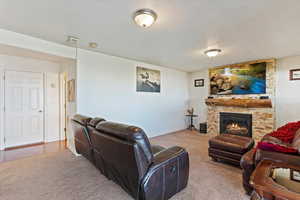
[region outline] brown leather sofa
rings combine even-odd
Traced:
[[[109,179],[120,185],[123,189],[135,199],[146,200],[167,200],[187,186],[189,174],[189,156],[185,149],[177,146],[166,149],[160,146],[151,146],[149,141],[146,135],[142,129],[134,126],[130,126],[118,123],[108,122],[101,118],[96,118],[92,119],[81,115],[75,115],[71,121],[73,128],[75,139],[75,144],[77,153],[81,154],[93,163],[100,171],[104,175]]]
[[[253,190],[252,186],[249,182],[252,174],[259,162],[263,160],[270,160],[278,162],[282,162],[288,164],[299,166],[300,166],[300,154],[296,155],[292,154],[288,154],[284,153],[267,151],[258,149],[257,150],[253,149],[244,155],[241,160],[241,166],[243,170],[243,185],[246,192],[246,193],[250,195]],[[292,144],[288,144],[282,142],[276,138],[268,136],[263,137],[262,141],[270,141],[275,142],[282,145],[291,146],[299,150],[300,153],[300,128],[296,133],[293,141]]]

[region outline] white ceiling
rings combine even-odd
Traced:
[[[87,48],[89,42],[95,42],[99,43],[98,51],[105,53],[187,71],[197,71],[208,67],[221,65],[256,59],[300,55],[300,0],[294,0],[0,0],[0,28],[17,32],[55,42],[65,44],[67,35],[73,35],[80,38],[80,44],[81,48]],[[141,8],[150,8],[156,11],[158,15],[158,20],[151,28],[145,29],[136,26],[132,20],[132,15],[134,11]],[[221,56],[210,59],[202,53],[209,48],[220,48],[224,51]]]

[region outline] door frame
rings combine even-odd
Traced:
[[[5,146],[4,141],[4,67],[2,66],[0,66],[0,150],[4,150]]]
[[[67,74],[66,72],[63,72],[59,73],[59,86],[60,104],[59,103],[60,110],[60,140],[66,140],[67,138],[67,97]]]
[[[39,142],[41,143],[45,143],[46,139],[46,130],[45,132],[46,123],[45,110],[47,109],[46,105],[46,101],[45,97],[46,97],[45,78],[45,72],[27,71],[26,70],[10,69],[3,68],[2,71],[2,78],[1,91],[2,97],[1,101],[3,106],[1,110],[2,110],[2,134],[0,140],[2,140],[2,145],[0,146],[0,150],[4,150],[6,149],[5,140],[5,122],[6,118],[5,113],[5,80],[5,72],[8,71],[22,72],[29,73],[38,73],[42,75],[43,79],[42,81],[43,85],[43,92],[42,90],[43,96],[43,130],[42,128],[43,134],[43,141]],[[26,144],[24,145],[20,145],[20,147],[25,146],[27,146]],[[10,148],[15,148],[13,147],[7,147]],[[32,145],[33,144],[28,144],[28,145]],[[16,147],[18,147],[17,145]]]
[[[59,77],[59,96],[60,94],[59,100],[60,98],[59,104],[60,102],[59,109],[59,115],[60,113],[59,124],[60,136],[59,140],[65,140],[67,139],[66,135],[68,130],[67,123],[67,108],[66,93],[67,73],[65,72],[61,72],[63,73],[58,73]],[[18,69],[11,68],[7,68],[3,66],[0,65],[0,150],[5,150],[5,144],[4,139],[5,135],[4,122],[5,115],[4,111],[5,101],[4,103],[5,88],[4,86],[5,82],[4,78],[5,72],[6,70],[17,71],[22,71]],[[43,135],[44,141],[42,142],[46,142],[46,131],[45,133],[46,123],[47,123],[45,114],[47,109],[46,100],[47,93],[45,86],[45,77],[47,73],[48,72],[32,71],[24,71],[22,72],[30,72],[34,73],[38,72],[43,74],[43,82],[44,86],[43,90],[44,100],[43,116],[44,124]],[[63,103],[63,102],[65,102],[65,108]],[[66,132],[65,130],[64,128],[66,128]],[[64,92],[64,97],[63,95]]]

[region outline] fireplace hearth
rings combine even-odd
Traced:
[[[252,137],[252,115],[250,114],[234,113],[230,113],[220,112],[220,134],[230,134],[243,136],[248,137]]]

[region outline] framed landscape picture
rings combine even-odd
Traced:
[[[251,62],[231,65],[210,69],[210,95],[224,95],[228,94],[231,95],[254,94],[266,94],[266,80],[267,62],[261,61],[263,62],[257,61],[259,62]]]
[[[139,92],[145,92],[160,93],[161,88],[160,71],[137,66],[136,71],[136,91]]]
[[[294,70],[290,70],[290,80],[300,80],[300,69],[292,69]]]

